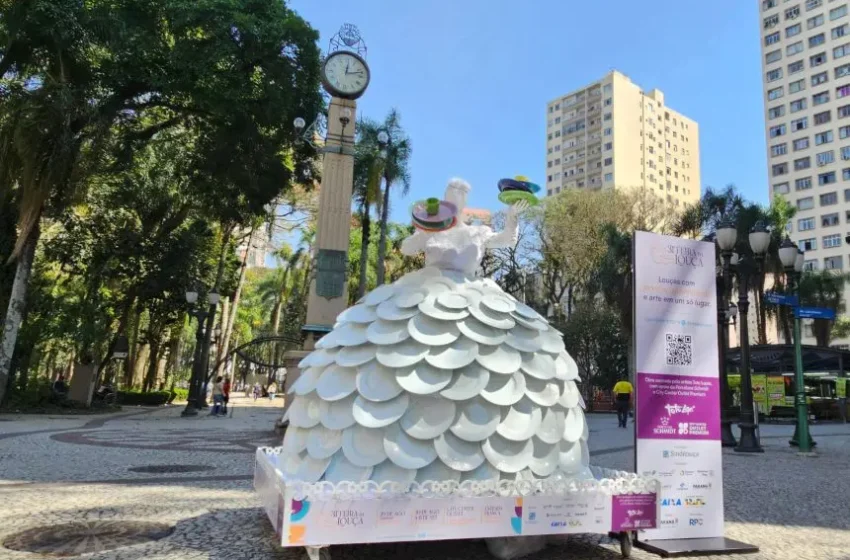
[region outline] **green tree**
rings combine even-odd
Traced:
[[[843,313],[846,309],[843,297],[845,285],[850,281],[850,274],[842,273],[831,270],[804,271],[800,279],[799,289],[801,305],[826,308],[835,310],[837,314]],[[811,323],[817,346],[828,347],[833,333],[833,320],[816,319]]]
[[[364,296],[367,285],[367,276],[370,262],[368,258],[372,229],[371,211],[373,206],[380,201],[381,193],[381,181],[385,166],[378,139],[378,135],[381,130],[381,125],[369,119],[363,119],[358,123],[354,165],[354,199],[360,223],[360,235],[357,273],[358,281],[356,290],[350,291],[355,302]]]

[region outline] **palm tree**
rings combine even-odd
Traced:
[[[845,284],[850,281],[850,274],[838,272],[833,270],[805,271],[800,280],[799,291],[801,305],[833,309],[838,313],[844,312],[845,308],[843,297]],[[833,321],[824,319],[814,319],[812,329],[818,346],[827,347],[830,341]]]
[[[300,248],[294,252],[287,246],[281,251],[280,255],[285,257],[285,262],[273,311],[272,318],[272,332],[277,335],[279,331],[280,322],[286,300],[286,296],[287,292],[291,293],[294,289],[289,287],[289,278],[294,275],[294,270],[301,259],[304,252],[304,248]]]
[[[387,134],[388,141],[383,151],[383,171],[384,189],[380,212],[380,233],[378,250],[377,273],[377,286],[383,285],[385,278],[384,262],[387,248],[387,232],[390,202],[390,192],[394,185],[400,185],[402,196],[406,196],[409,191],[411,178],[410,176],[409,163],[412,151],[410,140],[405,133],[400,124],[400,116],[394,108],[387,116],[380,129]]]
[[[369,119],[364,119],[358,125],[358,137],[355,149],[354,170],[354,199],[361,225],[361,251],[359,263],[359,283],[355,300],[362,298],[367,286],[368,253],[371,234],[371,207],[380,201],[381,190],[380,186],[384,168],[384,161],[381,156],[378,135],[381,129],[379,124]]]

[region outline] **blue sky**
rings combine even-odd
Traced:
[[[524,173],[542,185],[545,181],[546,101],[598,79],[615,67],[647,91],[656,87],[664,91],[666,104],[696,120],[700,126],[702,186],[722,186],[732,182],[751,200],[768,203],[760,54],[760,19],[756,0],[719,0],[696,2],[689,0],[656,0],[648,3],[625,0],[459,0],[292,0],[289,4],[320,32],[322,50],[343,23],[355,23],[366,41],[373,82],[359,103],[360,113],[380,120],[392,106],[398,109],[413,144],[411,194],[403,200],[396,196],[392,218],[408,222],[407,208],[414,199],[441,195],[449,177],[462,176],[472,184],[470,206],[498,210],[497,179]]]

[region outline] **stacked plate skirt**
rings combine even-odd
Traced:
[[[300,363],[301,374],[289,391],[292,402],[286,414],[289,425],[284,437],[280,468],[286,478],[308,482],[329,481],[423,482],[429,480],[453,480],[528,479],[557,477],[586,478],[589,464],[588,429],[583,410],[584,403],[576,385],[579,369],[566,351],[560,334],[540,315],[501,290],[492,280],[475,278],[431,267],[407,275],[393,284],[377,288],[339,316],[335,326]]]

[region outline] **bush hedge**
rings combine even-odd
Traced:
[[[172,388],[171,393],[170,399],[168,402],[170,403],[175,401],[180,402],[184,402],[188,400],[188,389],[178,388]]]
[[[160,406],[169,402],[172,398],[172,393],[169,391],[155,391],[146,393],[137,391],[118,391],[118,404],[125,405]]]

